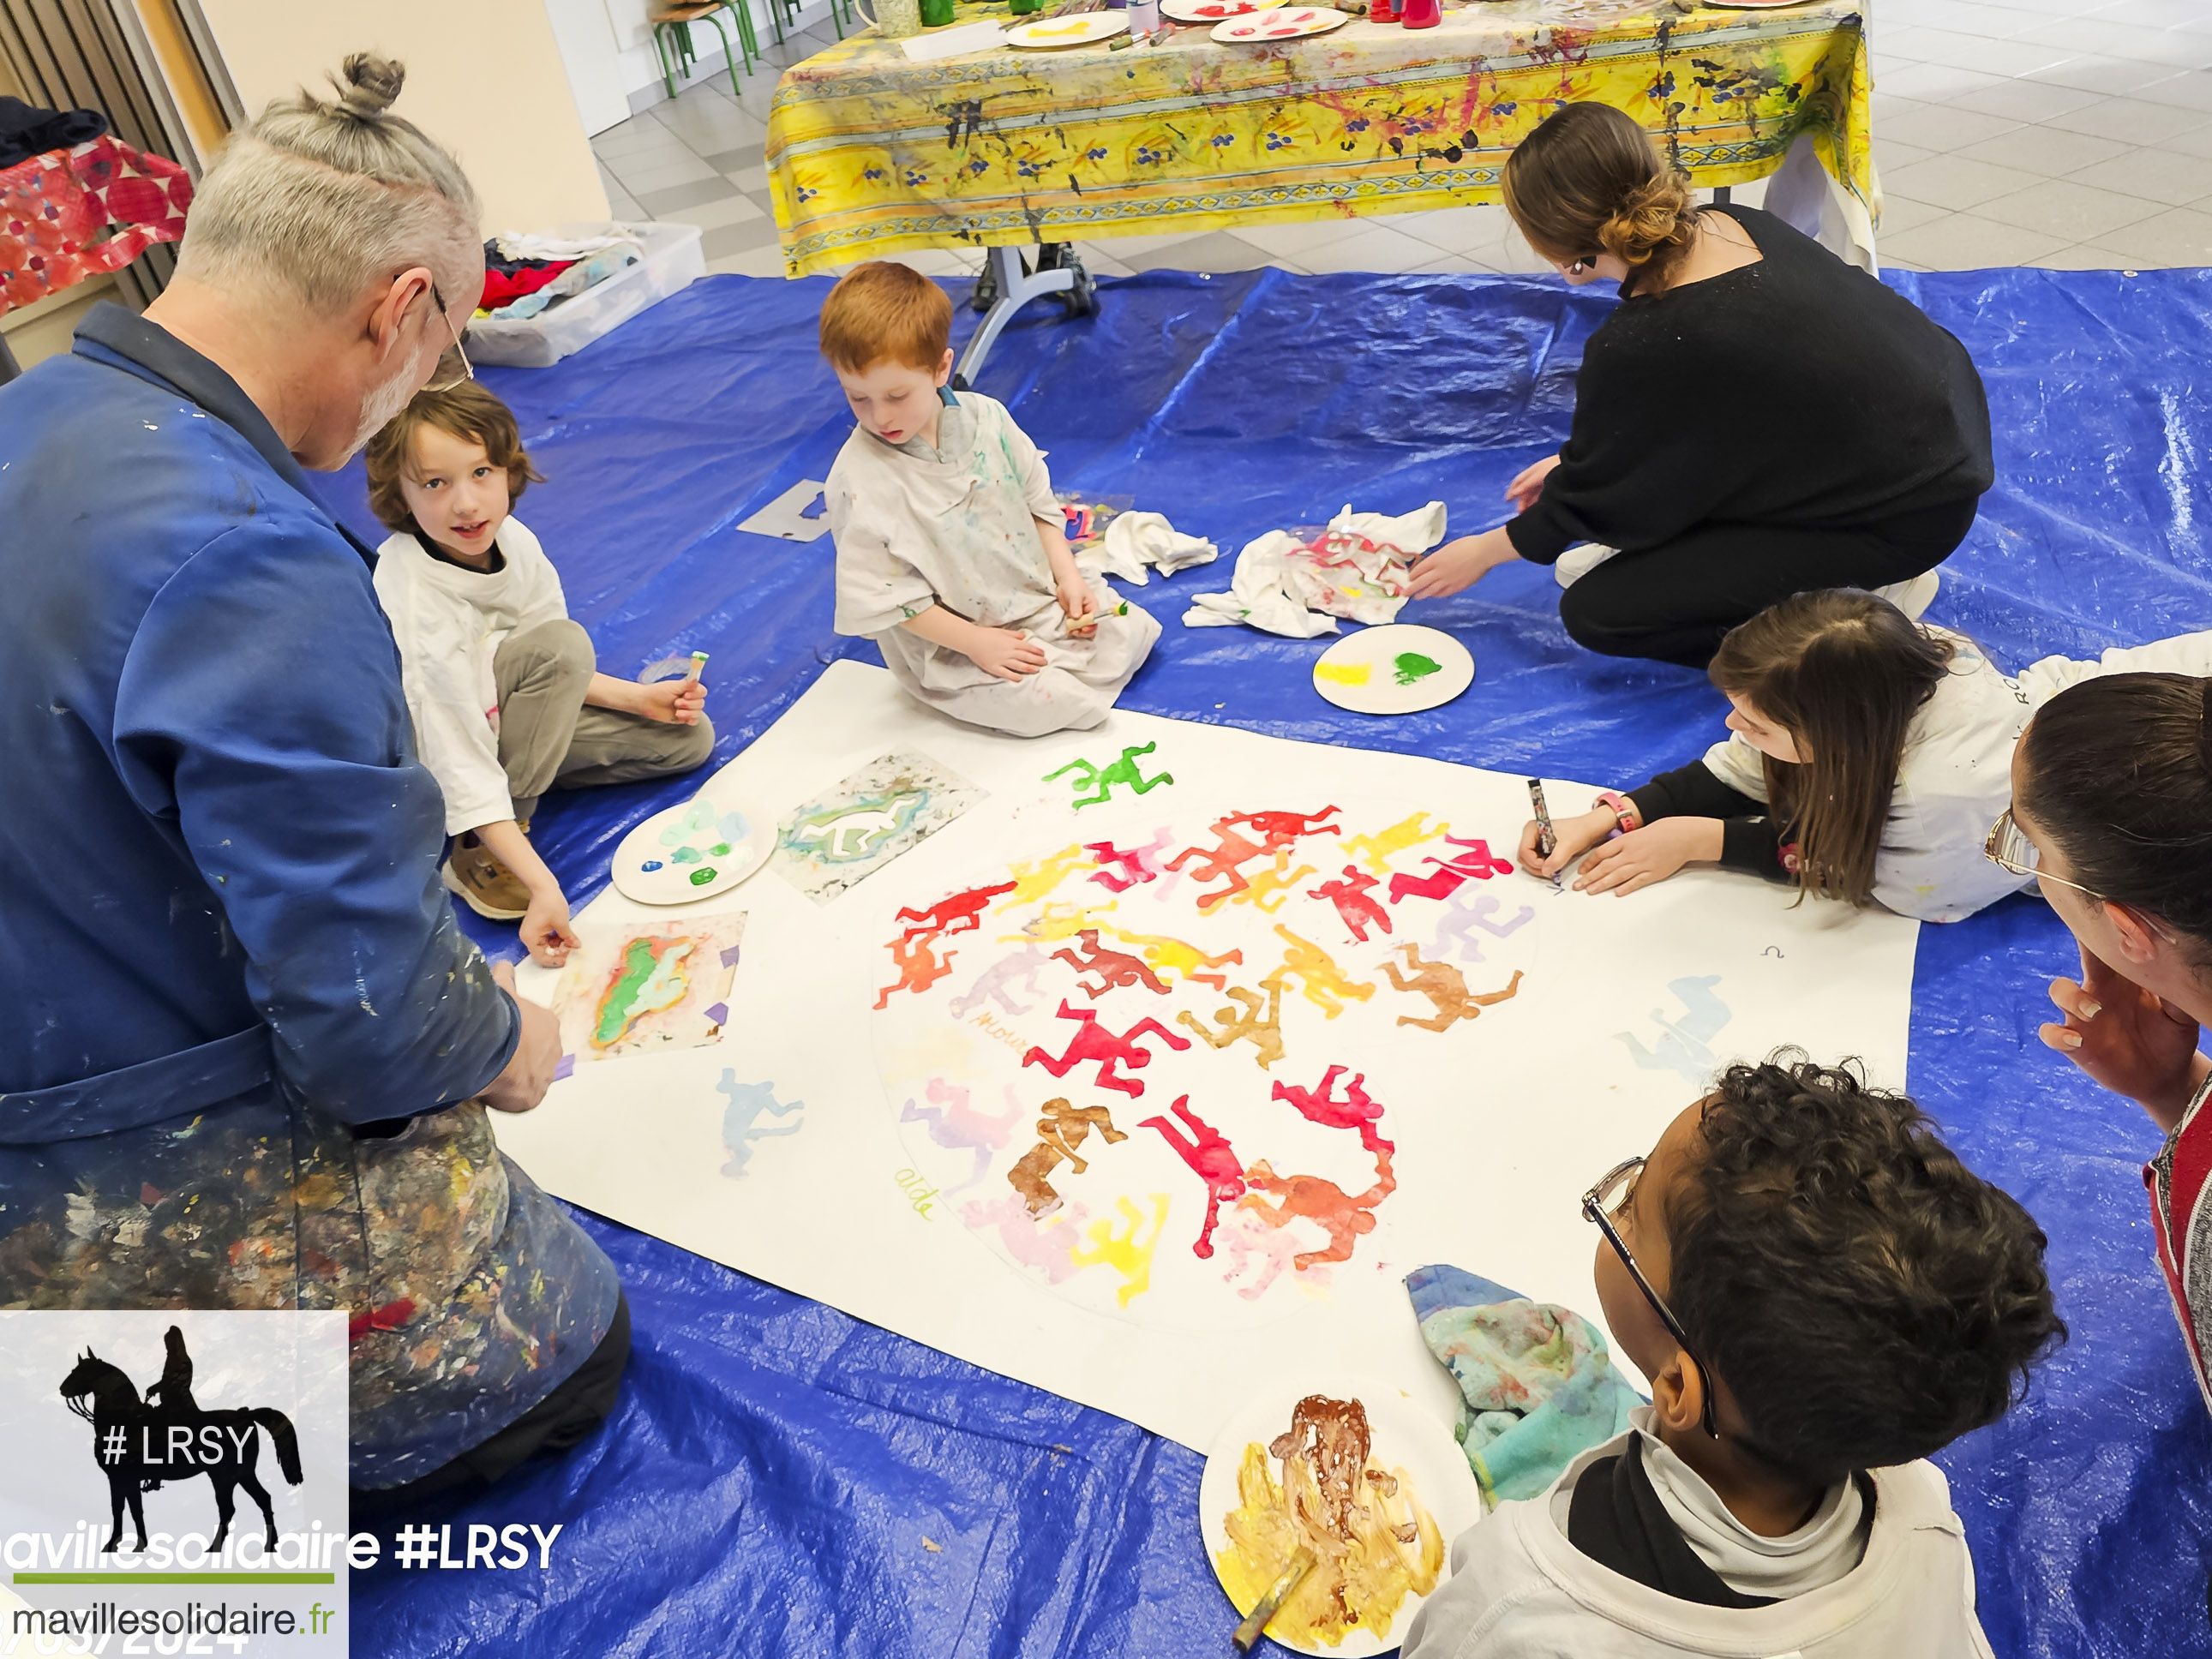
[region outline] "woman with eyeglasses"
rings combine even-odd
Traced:
[[[2197,1049],[2202,1026],[2212,1018],[2212,680],[2172,673],[2126,673],[2094,679],[2065,690],[2037,713],[2013,757],[2011,805],[1989,836],[1990,859],[2032,877],[2080,944],[2082,978],[2055,980],[2050,994],[2062,1018],[2040,1028],[2040,1037],[2104,1087],[2137,1102],[2166,1137],[2146,1171],[2159,1255],[2208,1406],[2207,1358],[2212,1352],[2212,1206],[2200,1203],[2212,1178],[2212,1060]]]
[[[1540,825],[1525,826],[1518,854],[1522,869],[1549,880],[1581,856],[1577,890],[1629,895],[1694,864],[1715,865],[1796,886],[1803,896],[1878,905],[1927,921],[1955,921],[2021,889],[2025,878],[1982,856],[1987,825],[2009,799],[2013,750],[2034,709],[2065,687],[2097,675],[2144,668],[2212,673],[2212,631],[2110,652],[2099,662],[2047,657],[2010,678],[1965,635],[1911,620],[1880,596],[1845,589],[1793,595],[1729,632],[1707,672],[1731,703],[1728,737],[1692,762],[1625,793],[1605,791],[1586,813],[1555,820],[1553,851],[1540,851]]]
[[[1685,181],[1629,115],[1601,103],[1570,103],[1555,112],[1510,154],[1503,175],[1506,205],[1529,246],[1576,286],[1603,278],[1620,284],[1621,302],[1584,345],[1568,443],[1514,478],[1505,495],[1519,515],[1502,527],[1444,544],[1415,569],[1414,598],[1449,596],[1514,558],[1553,566],[1562,586],[1561,618],[1570,635],[1595,652],[1705,666],[1728,629],[1791,592],[1827,586],[1887,587],[1917,617],[1936,593],[1935,568],[1961,543],[1995,475],[1983,383],[1963,345],[1907,300],[1772,216],[1750,208],[1694,206]]]

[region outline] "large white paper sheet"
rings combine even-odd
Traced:
[[[499,1121],[500,1141],[544,1186],[570,1200],[960,1357],[1205,1448],[1269,1366],[1338,1363],[1389,1377],[1449,1419],[1453,1389],[1420,1343],[1401,1280],[1416,1265],[1447,1261],[1597,1317],[1580,1193],[1613,1162],[1644,1150],[1720,1064],[1796,1043],[1820,1060],[1860,1056],[1878,1085],[1903,1086],[1916,923],[1815,903],[1741,876],[1693,872],[1625,899],[1582,896],[1503,868],[1528,811],[1523,780],[1404,756],[1310,744],[1117,711],[1099,730],[1025,742],[957,727],[908,702],[882,670],[838,663],[715,784],[780,816],[890,750],[927,757],[988,793],[956,821],[823,905],[769,876],[689,908],[748,913],[728,1021],[719,1042],[578,1067],[534,1113]],[[607,892],[579,918],[598,925],[667,914]],[[1563,811],[1592,787],[1547,781]],[[553,975],[523,972],[524,992],[544,996]]]

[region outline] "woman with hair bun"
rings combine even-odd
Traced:
[[[1567,632],[1592,651],[1705,667],[1729,629],[1793,592],[1838,586],[1880,591],[1916,618],[1935,594],[1935,568],[1963,539],[1993,476],[1988,408],[1980,379],[1962,344],[1907,301],[1769,214],[1739,207],[1698,208],[1641,126],[1611,106],[1577,102],[1561,106],[1513,151],[1503,174],[1507,209],[1531,246],[1577,286],[1603,277],[1620,283],[1621,304],[1586,343],[1569,442],[1516,477],[1505,493],[1520,514],[1503,527],[1444,544],[1415,569],[1414,598],[1446,597],[1513,558],[1556,567]]]

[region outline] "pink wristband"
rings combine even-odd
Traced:
[[[1599,792],[1595,804],[1611,808],[1616,814],[1617,824],[1613,835],[1619,836],[1642,827],[1642,819],[1633,802],[1622,793],[1610,790]]]

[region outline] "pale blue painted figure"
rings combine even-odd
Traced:
[[[777,1102],[773,1082],[738,1084],[732,1068],[725,1069],[716,1086],[729,1100],[723,1118],[722,1136],[732,1157],[720,1173],[732,1179],[744,1176],[751,1151],[751,1143],[760,1139],[794,1134],[805,1125],[796,1121],[780,1127],[756,1127],[763,1114],[781,1118],[803,1111],[805,1103],[799,1100],[786,1103]]]
[[[1711,1084],[1718,1062],[1709,1043],[1732,1018],[1731,1010],[1713,991],[1720,975],[1680,978],[1668,984],[1668,992],[1680,1002],[1685,1012],[1680,1021],[1669,1021],[1661,1011],[1654,1010],[1650,1017],[1664,1033],[1650,1050],[1627,1032],[1614,1034],[1629,1048],[1640,1070],[1674,1070],[1692,1085],[1703,1089]]]

